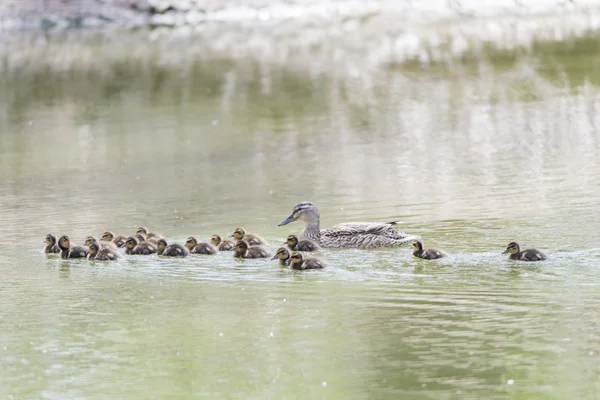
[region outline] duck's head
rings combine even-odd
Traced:
[[[303,258],[301,253],[297,252],[292,252],[290,256],[290,262],[293,264],[300,264],[303,262]]]
[[[285,243],[286,244],[291,248],[293,248],[298,244],[299,238],[295,235],[289,235]]]
[[[412,247],[413,251],[422,251],[423,249],[423,245],[422,241],[418,240],[414,240],[412,243]]]
[[[97,254],[100,248],[99,244],[97,242],[93,242],[88,245],[89,249],[89,253],[90,255],[94,255]]]
[[[148,229],[144,227],[139,227],[136,232],[136,234],[142,234],[147,235],[148,233]]]
[[[290,258],[290,254],[288,250],[286,248],[282,247],[278,249],[275,254],[271,259],[273,260],[278,259],[283,260],[288,260],[286,259]]]
[[[510,253],[511,254],[516,254],[520,252],[520,247],[518,243],[516,242],[510,242],[507,247],[503,252],[502,254]]]
[[[244,237],[246,233],[244,229],[242,228],[236,228],[233,233],[233,234],[229,236],[232,237],[236,239],[236,240],[240,240]]]
[[[97,241],[93,236],[87,236],[85,239],[85,243],[84,241],[85,246],[89,246],[93,243]]]
[[[51,246],[55,244],[56,244],[56,238],[55,236],[51,234],[47,234],[45,240],[46,245]]]
[[[139,243],[143,242],[147,240],[147,236],[146,235],[142,233],[139,233],[135,235],[135,236]]]
[[[248,250],[249,246],[248,242],[244,240],[239,240],[236,244],[235,248],[236,252],[240,253],[244,253]]]
[[[130,236],[132,237],[128,237],[125,243],[126,250],[127,249],[131,250],[137,246],[139,242],[135,236]]]
[[[310,202],[301,202],[295,206],[291,215],[281,222],[278,226],[282,226],[288,224],[297,220],[300,220],[305,222],[309,222],[317,220],[321,217],[318,210],[314,204]]]
[[[58,245],[61,250],[65,250],[70,248],[70,240],[68,236],[64,235],[65,236],[61,236],[58,241]]]
[[[157,247],[159,251],[165,251],[163,250],[167,247],[167,243],[165,239],[160,239],[156,244]]]
[[[107,231],[102,234],[101,239],[103,241],[113,241],[115,237],[115,235],[113,232]]]
[[[191,250],[192,248],[198,244],[198,242],[196,238],[194,237],[190,237],[186,240],[185,245],[186,247]]]
[[[213,235],[210,241],[212,245],[217,246],[221,243],[222,239],[219,235]]]

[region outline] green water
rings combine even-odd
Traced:
[[[374,71],[369,77],[351,77],[336,69],[314,73],[284,66],[266,66],[251,59],[196,58],[174,67],[153,64],[150,44],[146,62],[97,58],[93,68],[65,69],[52,51],[35,62],[6,67],[20,56],[5,53],[0,82],[0,391],[2,398],[230,398],[591,399],[600,398],[600,245],[598,132],[600,99],[596,49],[597,37],[559,44],[540,43],[527,54],[488,53],[449,65],[407,65]],[[127,235],[143,224],[181,244],[189,234],[205,240],[215,233],[227,235],[240,225],[266,237],[274,251],[288,234],[301,231],[300,223],[276,227],[302,199],[313,201],[321,211],[323,228],[345,221],[401,221],[401,230],[423,237],[426,245],[446,250],[451,256],[435,262],[412,259],[408,247],[371,250],[323,250],[319,255],[331,265],[324,271],[293,272],[267,260],[234,261],[230,253],[177,260],[130,256],[113,263],[57,260],[41,253],[46,233],[68,234],[75,243],[108,230]],[[534,264],[512,263],[499,253],[513,240],[548,253],[550,261]],[[77,39],[49,38],[48,47],[65,50]]]

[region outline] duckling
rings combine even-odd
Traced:
[[[214,247],[215,245],[219,251],[233,251],[235,248],[235,241],[234,241],[230,239],[222,239],[221,236],[217,235],[213,235],[211,238],[211,243]]]
[[[280,247],[276,252],[274,256],[270,259],[273,260],[278,259],[279,261],[279,265],[284,266],[289,266],[290,262],[290,253],[287,248],[283,247]]]
[[[412,244],[412,255],[418,258],[432,260],[441,258],[446,256],[445,252],[435,249],[423,249],[423,243],[419,240],[415,240]]]
[[[241,240],[245,240],[250,246],[255,245],[265,245],[268,243],[264,239],[259,236],[252,234],[247,234],[243,228],[237,228],[230,237],[233,237],[237,241]]]
[[[115,236],[114,232],[109,231],[107,231],[103,233],[101,237],[101,241],[112,242],[116,244],[118,248],[124,247],[127,239],[125,236]]]
[[[314,269],[321,269],[326,268],[327,264],[321,260],[317,258],[309,257],[311,258],[306,258],[300,253],[294,251],[291,253],[290,260],[290,267],[297,270]]]
[[[90,243],[89,248],[89,252],[87,256],[87,260],[97,260],[101,261],[110,260],[115,260],[120,257],[118,253],[114,250],[108,247],[102,248],[98,242],[95,241]]]
[[[290,250],[297,251],[315,251],[320,250],[319,245],[315,242],[309,239],[305,239],[301,240],[295,235],[289,235],[285,243],[289,248]]]
[[[387,246],[395,246],[407,243],[416,238],[410,237],[395,228],[398,222],[351,222],[338,224],[328,229],[320,229],[320,214],[316,206],[310,202],[301,202],[294,207],[292,214],[278,225],[282,226],[298,220],[305,222],[305,228],[300,237],[303,239],[311,239],[323,247],[332,248],[369,248]]]
[[[146,236],[147,240],[153,239],[153,241],[158,242],[158,240],[162,239],[163,237],[157,233],[149,232],[147,228],[143,227],[139,227],[136,232],[136,234],[142,234]]]
[[[511,242],[502,254],[510,253],[509,260],[529,261],[531,262],[536,261],[540,261],[547,260],[547,256],[540,251],[536,249],[528,249],[521,251],[518,242]]]
[[[185,246],[187,247],[191,254],[206,254],[208,255],[217,254],[217,248],[213,245],[209,243],[203,242],[198,242],[195,237],[189,237],[186,241]]]
[[[137,239],[138,243],[142,243],[147,241],[147,236],[144,234],[142,233],[138,233],[133,236]],[[155,242],[154,244],[156,244]]]
[[[257,246],[250,246],[246,240],[239,240],[236,244],[235,250],[233,256],[235,258],[267,258],[271,256],[270,252],[265,248],[261,246],[255,245]]]
[[[139,243],[136,237],[131,237],[127,238],[126,242],[125,247],[126,248],[125,253],[131,255],[148,255],[156,253],[158,252],[157,246],[149,242],[145,242]]]
[[[61,258],[63,259],[82,258],[86,258],[88,254],[88,249],[80,246],[71,246],[69,237],[65,235],[60,237],[58,241],[58,245],[61,250]]]
[[[177,257],[185,257],[189,255],[189,252],[187,248],[179,244],[174,244],[168,245],[165,239],[160,239],[157,244],[158,251],[157,254],[162,256]]]
[[[100,248],[107,248],[112,250],[115,251],[119,248],[118,247],[114,242],[108,242],[104,241],[98,242],[95,237],[91,236],[87,236],[85,241],[84,246],[87,246],[89,248],[90,244],[96,242],[99,244]]]
[[[56,253],[60,253],[62,251],[61,250],[57,244],[57,241],[55,236],[51,234],[47,234],[45,240],[46,248],[45,246],[44,252],[50,254]]]

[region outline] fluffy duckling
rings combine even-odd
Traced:
[[[144,242],[140,243],[138,242],[137,238],[132,236],[132,237],[127,238],[125,245],[125,253],[131,255],[147,255],[154,254],[158,252],[157,246],[152,243],[148,242]]]
[[[234,241],[230,239],[222,239],[221,236],[217,235],[213,235],[211,238],[211,243],[214,247],[215,245],[219,251],[233,251],[235,248],[235,241]]]
[[[157,233],[149,232],[147,228],[143,227],[139,227],[136,232],[136,234],[142,234],[146,236],[147,240],[153,239],[153,241],[158,242],[158,240],[162,239],[163,237]]]
[[[325,262],[317,258],[309,257],[311,258],[306,258],[300,253],[296,252],[292,252],[290,256],[290,267],[297,270],[316,269],[322,269],[327,266]]]
[[[50,254],[59,253],[62,251],[61,250],[57,244],[57,241],[55,236],[51,234],[47,234],[45,240],[46,248],[45,246],[44,252]]]
[[[165,239],[160,239],[157,243],[158,252],[157,253],[158,255],[172,257],[185,257],[189,255],[189,252],[187,248],[179,244],[174,244],[168,245]]]
[[[106,242],[112,242],[116,244],[118,248],[124,247],[127,239],[125,236],[115,236],[114,232],[108,231],[107,231],[103,233],[101,237],[101,241]]]
[[[108,247],[102,248],[98,242],[95,241],[90,243],[89,248],[89,252],[87,256],[87,260],[98,260],[102,261],[109,260],[115,260],[119,258],[119,254],[115,250]]]
[[[412,255],[418,258],[432,260],[441,258],[446,256],[445,252],[435,249],[424,249],[422,241],[418,240],[414,240],[412,244]]]
[[[233,256],[235,258],[267,258],[271,256],[270,252],[265,248],[261,246],[250,246],[246,240],[239,240],[236,244],[235,250]]]
[[[518,242],[511,242],[502,254],[510,253],[509,260],[529,261],[530,262],[547,260],[547,256],[540,251],[536,249],[528,249],[521,251]]]
[[[69,237],[65,235],[60,237],[58,241],[58,245],[61,250],[61,258],[64,259],[82,258],[86,258],[88,254],[88,249],[80,246],[71,246]]]
[[[283,247],[280,247],[276,252],[274,256],[270,259],[273,260],[278,259],[279,261],[279,265],[284,266],[289,266],[290,264],[290,253],[287,248]]]
[[[95,242],[99,244],[100,248],[107,248],[112,250],[115,251],[119,248],[118,247],[114,242],[108,242],[104,241],[98,242],[95,237],[91,236],[87,236],[83,246],[85,246],[89,248],[90,245]]]
[[[207,255],[217,254],[217,248],[213,245],[209,243],[203,242],[198,242],[195,237],[189,237],[186,241],[185,245],[188,249],[191,254],[209,254]]]
[[[298,236],[294,235],[289,235],[285,243],[288,246],[290,250],[297,251],[315,251],[320,250],[320,246],[315,242],[309,239],[299,240]]]
[[[264,239],[259,236],[252,234],[246,233],[243,228],[237,228],[230,237],[233,237],[237,241],[241,240],[245,240],[250,246],[257,245],[265,245],[268,243]]]

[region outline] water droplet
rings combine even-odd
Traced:
[[[512,385],[514,384],[514,380],[513,379],[509,379],[508,381],[507,379],[507,383],[508,385]]]
[[[323,381],[322,384],[323,387],[327,387],[327,382]]]
[[[589,356],[593,356],[594,355],[594,351],[590,351],[588,354]]]
[[[213,127],[214,126],[218,124],[218,120],[213,120],[212,123]]]
[[[270,334],[270,337],[273,337],[274,335],[272,331]]]
[[[283,301],[286,302],[287,301],[284,297]]]
[[[219,337],[220,335],[222,338],[223,334],[224,333],[219,333]]]

